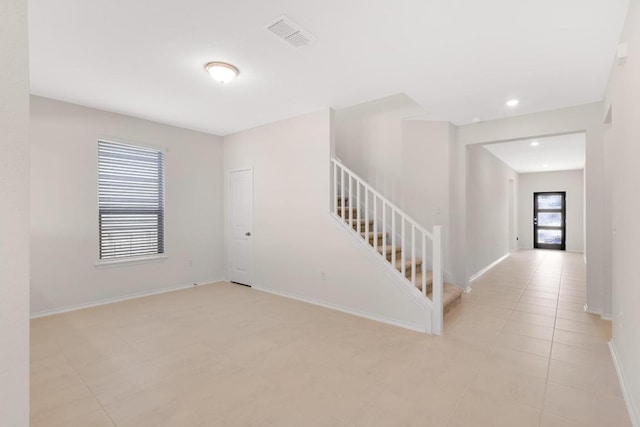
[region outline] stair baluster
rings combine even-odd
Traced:
[[[344,184],[345,172],[344,168],[341,168],[341,183],[340,187],[341,199],[341,214],[343,221],[345,218],[345,212],[346,208],[345,199],[345,188]]]
[[[339,194],[338,192],[337,173],[337,167],[333,167],[333,188],[332,199],[331,203],[333,203],[333,207],[334,207],[333,212],[336,216],[338,213],[338,204],[339,199],[335,196]]]
[[[369,241],[370,224],[369,223],[369,196],[368,198],[369,192],[368,192],[365,187],[365,200],[364,204],[365,222],[365,241]]]
[[[416,274],[416,247],[415,243],[416,237],[416,230],[415,225],[412,225],[411,228],[411,282],[415,284]]]
[[[373,245],[374,251],[377,251],[377,246],[378,242],[377,235],[377,217],[378,219],[377,212],[377,197],[374,193],[373,196],[373,239],[374,243]]]
[[[426,270],[423,268],[421,276],[421,282],[423,295],[426,297],[427,295],[427,279]],[[424,234],[422,234],[422,266],[426,266],[426,242],[427,236]]]

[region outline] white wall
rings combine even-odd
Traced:
[[[341,161],[378,191],[394,203],[398,204],[402,203],[403,139],[403,118],[414,116],[423,111],[416,102],[404,94],[399,94],[335,111],[335,154]]]
[[[451,275],[454,260],[450,250],[449,208],[450,204],[449,168],[451,143],[453,139],[454,127],[447,122],[428,121],[411,118],[424,113],[421,107],[406,95],[400,94],[335,111],[335,141],[337,157],[346,165],[425,228],[429,230],[435,225],[444,226],[443,244],[445,273],[448,281],[456,281]]]
[[[32,96],[30,129],[32,169],[31,178],[31,245],[32,255],[31,312],[36,313],[190,284],[224,279],[222,180],[222,143],[219,137],[120,115]],[[166,173],[165,244],[167,259],[147,264],[125,265],[109,268],[97,268],[98,253],[97,142],[99,137],[109,137],[117,141],[148,144],[167,148],[165,163]]]
[[[27,0],[3,0],[0,4],[0,197],[2,204],[0,216],[0,424],[15,427],[25,427],[29,425],[29,222],[29,150],[28,142],[29,86],[27,22]]]
[[[468,278],[471,273],[467,272],[466,252],[467,248],[466,197],[467,146],[458,142],[458,127],[452,126],[450,149],[449,174],[450,190],[450,202],[449,206],[450,218],[449,244],[451,253],[456,254],[452,258],[451,274],[457,285],[467,289],[468,285]]]
[[[527,173],[519,175],[518,209],[519,221],[519,248],[533,249],[533,192],[543,192],[566,191],[566,251],[583,252],[584,248],[584,197],[583,170],[574,171],[564,171],[537,173]]]
[[[517,188],[518,176],[516,172],[481,145],[470,146],[467,153],[467,163],[468,167],[467,182],[466,204],[468,214],[466,219],[467,239],[466,257],[468,270],[471,276],[475,274],[510,252],[509,214],[514,212],[516,205],[509,205],[509,181],[513,180],[514,190]]]
[[[567,133],[586,132],[586,163],[585,167],[586,201],[585,215],[586,219],[586,234],[585,249],[587,264],[587,302],[591,312],[605,314],[611,309],[605,305],[606,301],[604,295],[607,291],[609,279],[604,276],[605,242],[603,205],[604,201],[603,150],[603,118],[601,102],[579,106],[491,121],[458,127],[457,133],[459,146],[456,150],[455,168],[458,172],[452,183],[456,192],[466,192],[466,174],[462,152],[464,146],[483,143],[514,140],[524,138],[532,138]],[[462,218],[458,218],[452,227],[459,233],[455,241],[454,253],[458,253],[465,247],[467,231]],[[459,198],[451,211],[469,212]],[[464,275],[473,273],[457,270],[456,274]]]
[[[640,1],[632,0],[621,40],[628,44],[628,56],[625,66],[614,66],[607,92],[603,115],[611,106],[612,116],[611,124],[606,131],[608,167],[605,181],[610,185],[612,208],[610,215],[611,222],[606,224],[607,235],[612,235],[613,312],[613,344],[623,376],[623,385],[626,392],[627,405],[636,426],[640,424],[640,283],[638,272],[640,231],[638,216],[640,209],[640,199],[636,196],[640,182],[640,169],[637,164],[640,157],[640,121],[637,116],[640,109]]]
[[[329,213],[330,185],[331,113],[327,110],[271,124],[224,137],[224,168],[226,180],[229,171],[253,167],[254,174],[253,227],[254,260],[253,285],[258,288],[331,306],[368,316],[415,328],[425,328],[425,311],[412,299],[385,275],[377,263],[368,258],[355,241]],[[322,272],[326,273],[326,280],[321,279]]]
[[[408,214],[421,224],[429,229],[435,225],[442,225],[448,228],[449,222],[449,150],[450,124],[446,122],[438,122],[418,120],[405,120],[402,124],[402,164],[400,168],[401,180],[401,198],[399,206]]]

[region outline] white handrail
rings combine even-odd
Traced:
[[[335,158],[331,158],[331,162],[338,165],[339,167],[353,177],[360,181],[364,187],[368,189],[371,192],[385,204],[389,206],[393,210],[397,211],[403,215],[405,219],[414,224],[418,230],[426,234],[429,238],[433,240],[433,235],[425,229],[419,225],[419,223],[412,218],[407,215],[397,206],[377,191],[367,183],[354,172],[341,162]]]
[[[441,334],[443,325],[443,287],[442,226],[433,226],[433,233],[426,230],[394,204],[374,189],[361,178],[337,159],[331,158],[333,185],[332,203],[334,215],[357,236],[364,239],[373,251],[382,257],[393,269],[395,277],[401,278],[417,292],[415,286],[420,287],[423,295],[428,298],[426,262],[427,238],[432,241],[432,290],[431,333]],[[381,246],[378,250],[378,231],[381,231],[382,237]],[[389,249],[387,233],[389,232],[391,240]],[[418,258],[417,251],[418,241],[421,253]],[[382,224],[381,230],[377,227],[380,219]],[[338,215],[338,204],[340,200],[340,212]],[[388,225],[388,214],[392,216]],[[420,270],[420,277],[418,281],[418,266]],[[372,218],[369,212],[372,206]],[[338,179],[338,168],[340,168],[340,174]],[[401,221],[398,228],[397,220]],[[364,198],[361,192],[364,188]],[[347,203],[347,191],[349,199]]]

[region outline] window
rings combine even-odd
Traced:
[[[116,260],[125,258],[151,256],[164,253],[164,151],[107,141],[98,141],[99,218],[100,260]]]

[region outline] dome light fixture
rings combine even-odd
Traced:
[[[508,107],[512,107],[512,108],[517,106],[518,105],[520,101],[517,99],[511,99],[507,101],[506,104]]]
[[[222,62],[210,62],[205,65],[205,69],[210,75],[213,79],[222,84],[228,83],[234,79],[239,73],[239,70],[234,66],[230,64]]]

